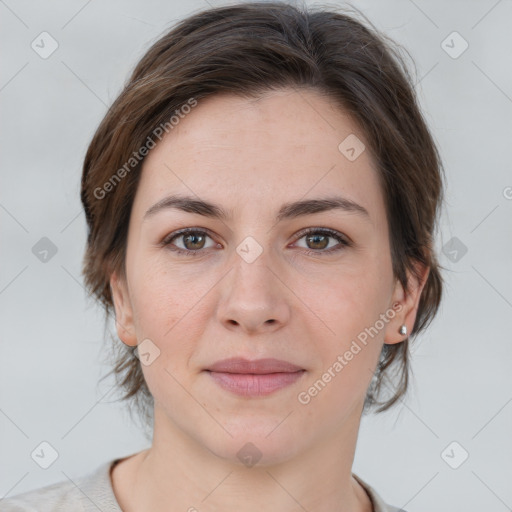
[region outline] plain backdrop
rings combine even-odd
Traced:
[[[79,193],[83,156],[93,133],[133,67],[152,42],[182,17],[207,7],[227,4],[212,0],[181,2],[174,0],[123,1],[59,0],[45,2],[5,0],[0,2],[2,61],[0,76],[1,125],[0,250],[0,498],[84,474],[108,459],[129,455],[148,446],[148,442],[111,390],[112,380],[98,381],[108,371],[102,312],[85,294],[80,274],[86,231]],[[512,315],[512,186],[511,158],[512,132],[511,1],[375,0],[354,2],[379,29],[407,48],[416,64],[417,91],[429,125],[439,146],[448,179],[447,201],[436,243],[441,265],[447,266],[445,296],[437,319],[412,347],[413,380],[407,399],[385,414],[363,417],[353,471],[374,486],[385,500],[410,512],[503,511],[512,509],[512,348],[510,326]],[[57,450],[58,458],[47,470],[40,467],[30,456],[45,441]],[[44,263],[36,254],[44,236],[53,242],[55,253]],[[43,59],[40,37],[47,52],[57,43],[57,50]]]

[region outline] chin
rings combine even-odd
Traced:
[[[297,440],[292,436],[292,432],[282,424],[276,427],[280,423],[273,421],[259,421],[257,425],[253,422],[244,424],[239,418],[237,423],[225,427],[232,435],[226,434],[213,440],[204,440],[207,448],[218,457],[232,463],[247,467],[252,467],[256,465],[259,467],[270,466],[285,462],[294,457],[300,449]]]

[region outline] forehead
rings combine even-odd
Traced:
[[[294,199],[339,194],[363,205],[374,219],[382,216],[384,205],[375,168],[368,150],[363,150],[364,136],[357,124],[334,102],[316,91],[303,89],[272,91],[254,100],[228,94],[217,94],[201,100],[149,153],[144,162],[134,206],[140,216],[153,204],[171,193],[182,193],[219,203],[242,214],[246,206],[257,209],[263,205],[267,208],[278,208],[284,202]],[[347,158],[346,144],[355,148],[357,158]]]

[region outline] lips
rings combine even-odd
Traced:
[[[304,369],[287,361],[272,358],[268,358],[253,360],[249,360],[242,358],[231,358],[218,361],[208,367],[207,370],[213,372],[239,374],[255,374],[257,375],[277,373],[295,373]]]
[[[205,370],[215,383],[225,390],[240,396],[249,398],[262,397],[272,394],[299,381],[307,371],[303,368],[286,361],[272,358],[249,360],[242,358],[232,358],[218,361]]]

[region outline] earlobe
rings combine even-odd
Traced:
[[[391,304],[396,305],[392,308],[397,312],[388,326],[384,342],[386,344],[395,344],[404,341],[411,332],[415,323],[421,295],[428,278],[430,271],[429,267],[417,262],[415,266],[418,278],[411,272],[407,270],[408,284],[408,290],[404,290],[404,286],[396,279],[395,288]]]
[[[125,281],[117,275],[117,272],[112,272],[110,280],[110,285],[113,303],[114,304],[116,328],[118,335],[122,342],[129,346],[137,346],[137,341],[134,326],[133,317],[133,313],[127,287]]]

